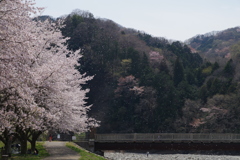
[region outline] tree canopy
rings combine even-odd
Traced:
[[[0,60],[0,140],[4,142],[6,150],[12,135],[21,142],[21,152],[26,154],[27,140],[32,141],[33,146],[38,137],[43,131],[50,130],[65,132],[71,131],[74,132],[84,132],[91,126],[97,126],[97,122],[93,119],[88,117],[87,113],[90,108],[85,101],[88,89],[83,89],[82,85],[93,78],[80,73],[74,68],[79,66],[78,60],[81,56],[78,51],[74,52],[67,49],[66,42],[67,38],[64,38],[60,30],[62,24],[61,20],[54,22],[48,20],[44,21],[33,20],[29,15],[37,14],[38,9],[34,7],[32,1],[26,1],[16,0],[10,1],[4,0],[0,2],[0,13],[1,19],[0,23],[1,29],[0,33],[1,37],[0,42],[1,51]]]

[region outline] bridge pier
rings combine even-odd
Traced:
[[[89,147],[89,151],[94,152],[95,150],[95,143],[94,139],[89,139],[88,143]]]

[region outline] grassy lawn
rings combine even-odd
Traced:
[[[81,158],[78,160],[106,160],[106,159],[102,157],[92,153],[84,150],[79,147],[78,147],[71,142],[67,142],[69,143],[66,143],[66,146],[72,149],[80,154]]]
[[[3,145],[2,141],[0,141],[0,148],[4,147],[4,143]]]
[[[49,156],[49,155],[43,146],[44,142],[37,142],[36,147],[38,149],[39,153],[38,155],[33,155],[29,154],[25,155],[12,155],[11,160],[40,160],[48,156]],[[3,147],[4,146],[0,141],[0,147]],[[30,147],[31,146],[27,147],[30,148]]]

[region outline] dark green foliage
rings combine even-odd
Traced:
[[[147,54],[144,54],[142,60],[140,62],[140,68],[142,68],[138,71],[141,76],[140,77],[140,85],[145,86],[151,86],[153,81],[154,75],[153,71],[149,64],[148,59],[146,55]]]
[[[182,63],[185,68],[195,68],[199,67],[202,63],[203,62],[201,57],[196,53],[192,53],[190,49],[187,45],[183,45],[181,42],[177,41],[175,42],[174,42],[170,45],[168,45],[169,50],[170,50],[178,57],[182,60]]]
[[[139,87],[138,84],[137,80],[132,76],[131,75],[124,78],[120,78],[119,81],[117,89],[115,91],[115,96],[113,105],[112,116],[112,120],[115,121],[115,126],[112,127],[118,127],[116,128],[111,128],[114,130],[119,131],[124,130],[128,130],[132,127],[130,126],[134,126],[134,116],[135,106],[139,104],[141,95],[141,93],[137,93],[133,90],[135,87]]]
[[[161,72],[166,72],[164,73],[169,74],[169,68],[168,67],[165,59],[163,59],[160,64],[159,69]]]
[[[146,42],[147,45],[152,47],[161,48],[165,48],[168,44],[169,43],[167,39],[163,38],[159,38],[153,37],[151,35],[144,33],[142,33],[138,32],[138,34],[139,38]]]
[[[157,92],[157,101],[158,105],[155,112],[154,116],[155,118],[153,123],[152,123],[155,132],[161,131],[162,132],[169,132],[173,131],[173,122],[179,113],[181,109],[181,104],[179,104],[179,97],[170,76],[164,73],[161,73],[155,76],[153,84],[154,88],[156,88]],[[160,122],[163,124],[159,125],[159,123]]]
[[[184,80],[184,69],[179,59],[179,57],[178,57],[175,62],[174,65],[173,73],[173,77],[174,85],[177,86],[180,82]]]
[[[200,89],[199,93],[199,97],[205,104],[207,101],[207,100],[209,93],[208,95],[208,90],[206,85],[203,85]]]
[[[186,70],[186,80],[188,83],[188,84],[192,85],[196,84],[196,80],[197,82],[196,77],[194,74],[194,71],[192,70]]]
[[[233,64],[233,60],[231,59],[230,59],[225,66],[223,71],[226,77],[232,77],[234,75],[235,71]]]
[[[208,97],[210,98],[215,95],[218,94],[226,94],[233,93],[236,89],[236,84],[234,84],[233,85],[231,77],[230,79],[223,79],[221,80],[217,78],[210,78],[206,83],[206,84],[201,87],[199,94],[200,94],[199,97],[204,101],[202,102],[206,102]]]
[[[212,67],[213,71],[217,70],[219,68],[219,64],[216,62],[215,62]]]
[[[66,27],[62,29],[63,36],[64,35],[72,38],[68,40],[68,45],[69,49],[76,50],[82,48],[83,48],[84,45],[89,44],[94,36],[96,30],[95,25],[96,21],[93,17],[89,15],[90,16],[84,17],[87,15],[83,14],[74,14],[70,15],[66,18],[65,23]]]

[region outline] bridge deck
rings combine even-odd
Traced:
[[[134,133],[130,134],[96,134],[95,137],[95,142],[185,142],[195,142],[200,143],[198,142],[209,143],[213,142],[217,143],[221,142],[234,143],[239,143],[240,141],[240,134],[236,134],[226,133],[223,134],[219,133]]]

